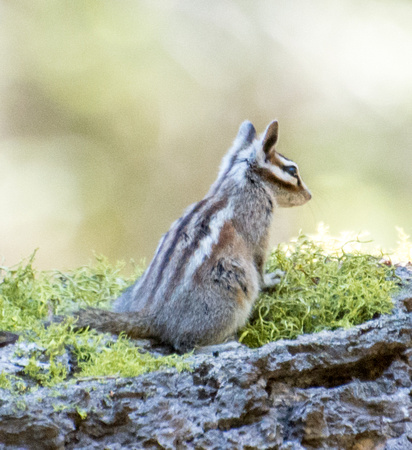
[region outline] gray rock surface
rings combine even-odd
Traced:
[[[399,273],[409,284],[397,298],[395,312],[350,329],[302,336],[294,341],[279,341],[254,350],[235,343],[206,348],[191,357],[194,371],[178,373],[171,369],[127,379],[86,380],[53,388],[44,388],[16,397],[0,389],[0,449],[196,449],[305,449],[404,450],[412,449],[412,300],[411,275],[406,269],[399,269]],[[0,349],[0,372],[19,373],[21,362],[13,359],[13,344]]]

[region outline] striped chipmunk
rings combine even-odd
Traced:
[[[153,259],[144,274],[115,301],[114,310],[89,309],[77,311],[78,327],[90,326],[100,331],[116,333],[123,332],[133,338],[153,338],[171,346],[179,352],[185,352],[195,347],[222,343],[245,324],[260,290],[273,287],[280,281],[279,271],[265,275],[264,270],[270,225],[276,208],[302,205],[311,199],[311,194],[302,180],[296,164],[274,150],[278,135],[278,121],[271,122],[260,138],[251,122],[245,121],[240,127],[238,134],[231,148],[223,159],[218,176],[204,199],[190,206],[161,239]]]

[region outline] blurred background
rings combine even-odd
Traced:
[[[397,237],[395,225],[412,234],[412,2],[399,0],[257,0],[125,0],[121,1],[85,0],[46,2],[0,0],[0,264],[13,265],[39,247],[36,267],[66,269],[88,263],[95,251],[112,259],[150,260],[160,237],[189,204],[202,198],[215,178],[220,161],[233,140],[242,121],[249,118],[260,132],[274,117],[280,121],[279,151],[298,163],[303,177],[313,194],[313,200],[303,207],[279,211],[273,229],[273,243],[287,240],[300,230],[313,234],[321,220],[330,226],[331,233],[368,230],[376,243],[387,248],[395,247]]]

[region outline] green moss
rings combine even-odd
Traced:
[[[50,356],[48,365],[46,370],[42,369],[39,362],[36,358],[36,356],[32,356],[29,361],[24,370],[24,372],[42,385],[46,386],[55,384],[65,380],[67,376],[67,370],[61,362],[57,362],[53,356]]]
[[[180,371],[189,369],[189,365],[179,356],[175,355],[159,358],[153,358],[149,353],[142,353],[140,349],[132,344],[125,336],[121,335],[115,342],[111,341],[103,348],[101,352],[91,354],[88,361],[80,363],[82,376],[96,377],[103,373],[107,375],[119,375],[127,377],[136,376],[146,372],[155,371],[166,366],[175,367]]]
[[[0,375],[0,389],[11,389],[12,386],[11,377],[10,375],[3,372],[1,372]]]
[[[26,411],[27,409],[27,404],[25,400],[23,399],[18,399],[15,404],[16,412],[19,411]]]
[[[28,385],[22,378],[12,374],[4,373],[6,372],[0,372],[0,389],[4,389],[12,392],[17,395],[23,394],[34,390],[34,388],[29,388]]]
[[[72,405],[62,404],[54,404],[52,405],[54,412],[58,412],[57,413],[69,410],[72,408]]]
[[[77,413],[81,420],[85,420],[87,417],[87,411],[86,411],[83,409],[77,406],[76,405],[75,409]]]
[[[142,272],[142,268],[137,266],[133,275],[126,279],[119,275],[125,264],[120,262],[112,267],[104,257],[96,257],[96,263],[92,266],[84,266],[72,271],[65,273],[55,270],[51,271],[37,272],[33,267],[35,252],[25,261],[12,268],[0,267],[0,330],[22,331],[34,328],[39,324],[39,320],[45,320],[49,315],[62,314],[90,305],[104,307],[114,298]]]
[[[32,342],[36,345],[28,350],[22,348],[15,351],[28,359],[24,371],[28,377],[41,385],[51,386],[68,378],[68,365],[63,363],[62,356],[70,349],[78,367],[75,376],[79,377],[92,376],[100,377],[116,375],[126,377],[136,376],[142,373],[167,367],[188,368],[184,361],[184,357],[162,357],[156,358],[149,354],[144,354],[125,337],[121,336],[116,340],[109,335],[102,334],[92,330],[74,331],[73,326],[75,320],[69,316],[63,323],[52,323],[48,326],[43,325],[51,315],[66,314],[81,307],[92,306],[105,307],[126,287],[142,273],[142,268],[137,266],[129,278],[120,276],[125,264],[110,265],[105,258],[97,257],[95,265],[82,267],[66,273],[58,271],[37,272],[33,267],[35,252],[29,259],[13,268],[0,267],[0,330],[16,332],[20,332],[24,341]],[[17,376],[12,379],[4,374],[0,374],[0,387],[16,391]]]
[[[273,292],[261,294],[254,307],[251,320],[240,334],[240,341],[251,347],[257,347],[282,338],[292,339],[303,333],[311,333],[329,329],[346,328],[365,322],[380,314],[389,313],[393,307],[391,296],[397,287],[393,266],[378,263],[382,257],[362,253],[355,248],[361,246],[359,241],[354,241],[355,245],[350,242],[337,247],[330,239],[318,241],[301,234],[294,243],[279,245],[270,256],[267,268],[269,272],[279,268],[286,273]]]

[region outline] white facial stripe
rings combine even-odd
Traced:
[[[293,186],[297,186],[298,182],[297,178],[291,175],[282,169],[279,165],[270,163],[265,160],[265,156],[263,151],[258,151],[256,156],[256,160],[259,166],[270,171],[276,178],[280,180]],[[291,166],[296,167],[298,174],[298,167],[294,162],[287,159],[283,157],[277,153],[276,155],[279,161],[282,166]]]
[[[280,160],[282,164],[288,166],[292,165],[296,167],[297,167],[296,164],[289,160],[283,157],[282,155],[278,154],[277,155],[278,159]]]
[[[295,186],[297,185],[298,181],[297,179],[286,172],[277,165],[274,165],[267,162],[260,162],[260,166],[265,169],[266,169],[272,173],[279,180],[292,185]],[[291,164],[289,163],[289,165],[293,165]]]
[[[279,179],[290,184],[295,185],[297,184],[297,179],[289,174],[279,167],[280,166],[269,164],[271,165],[268,165],[269,170]]]

